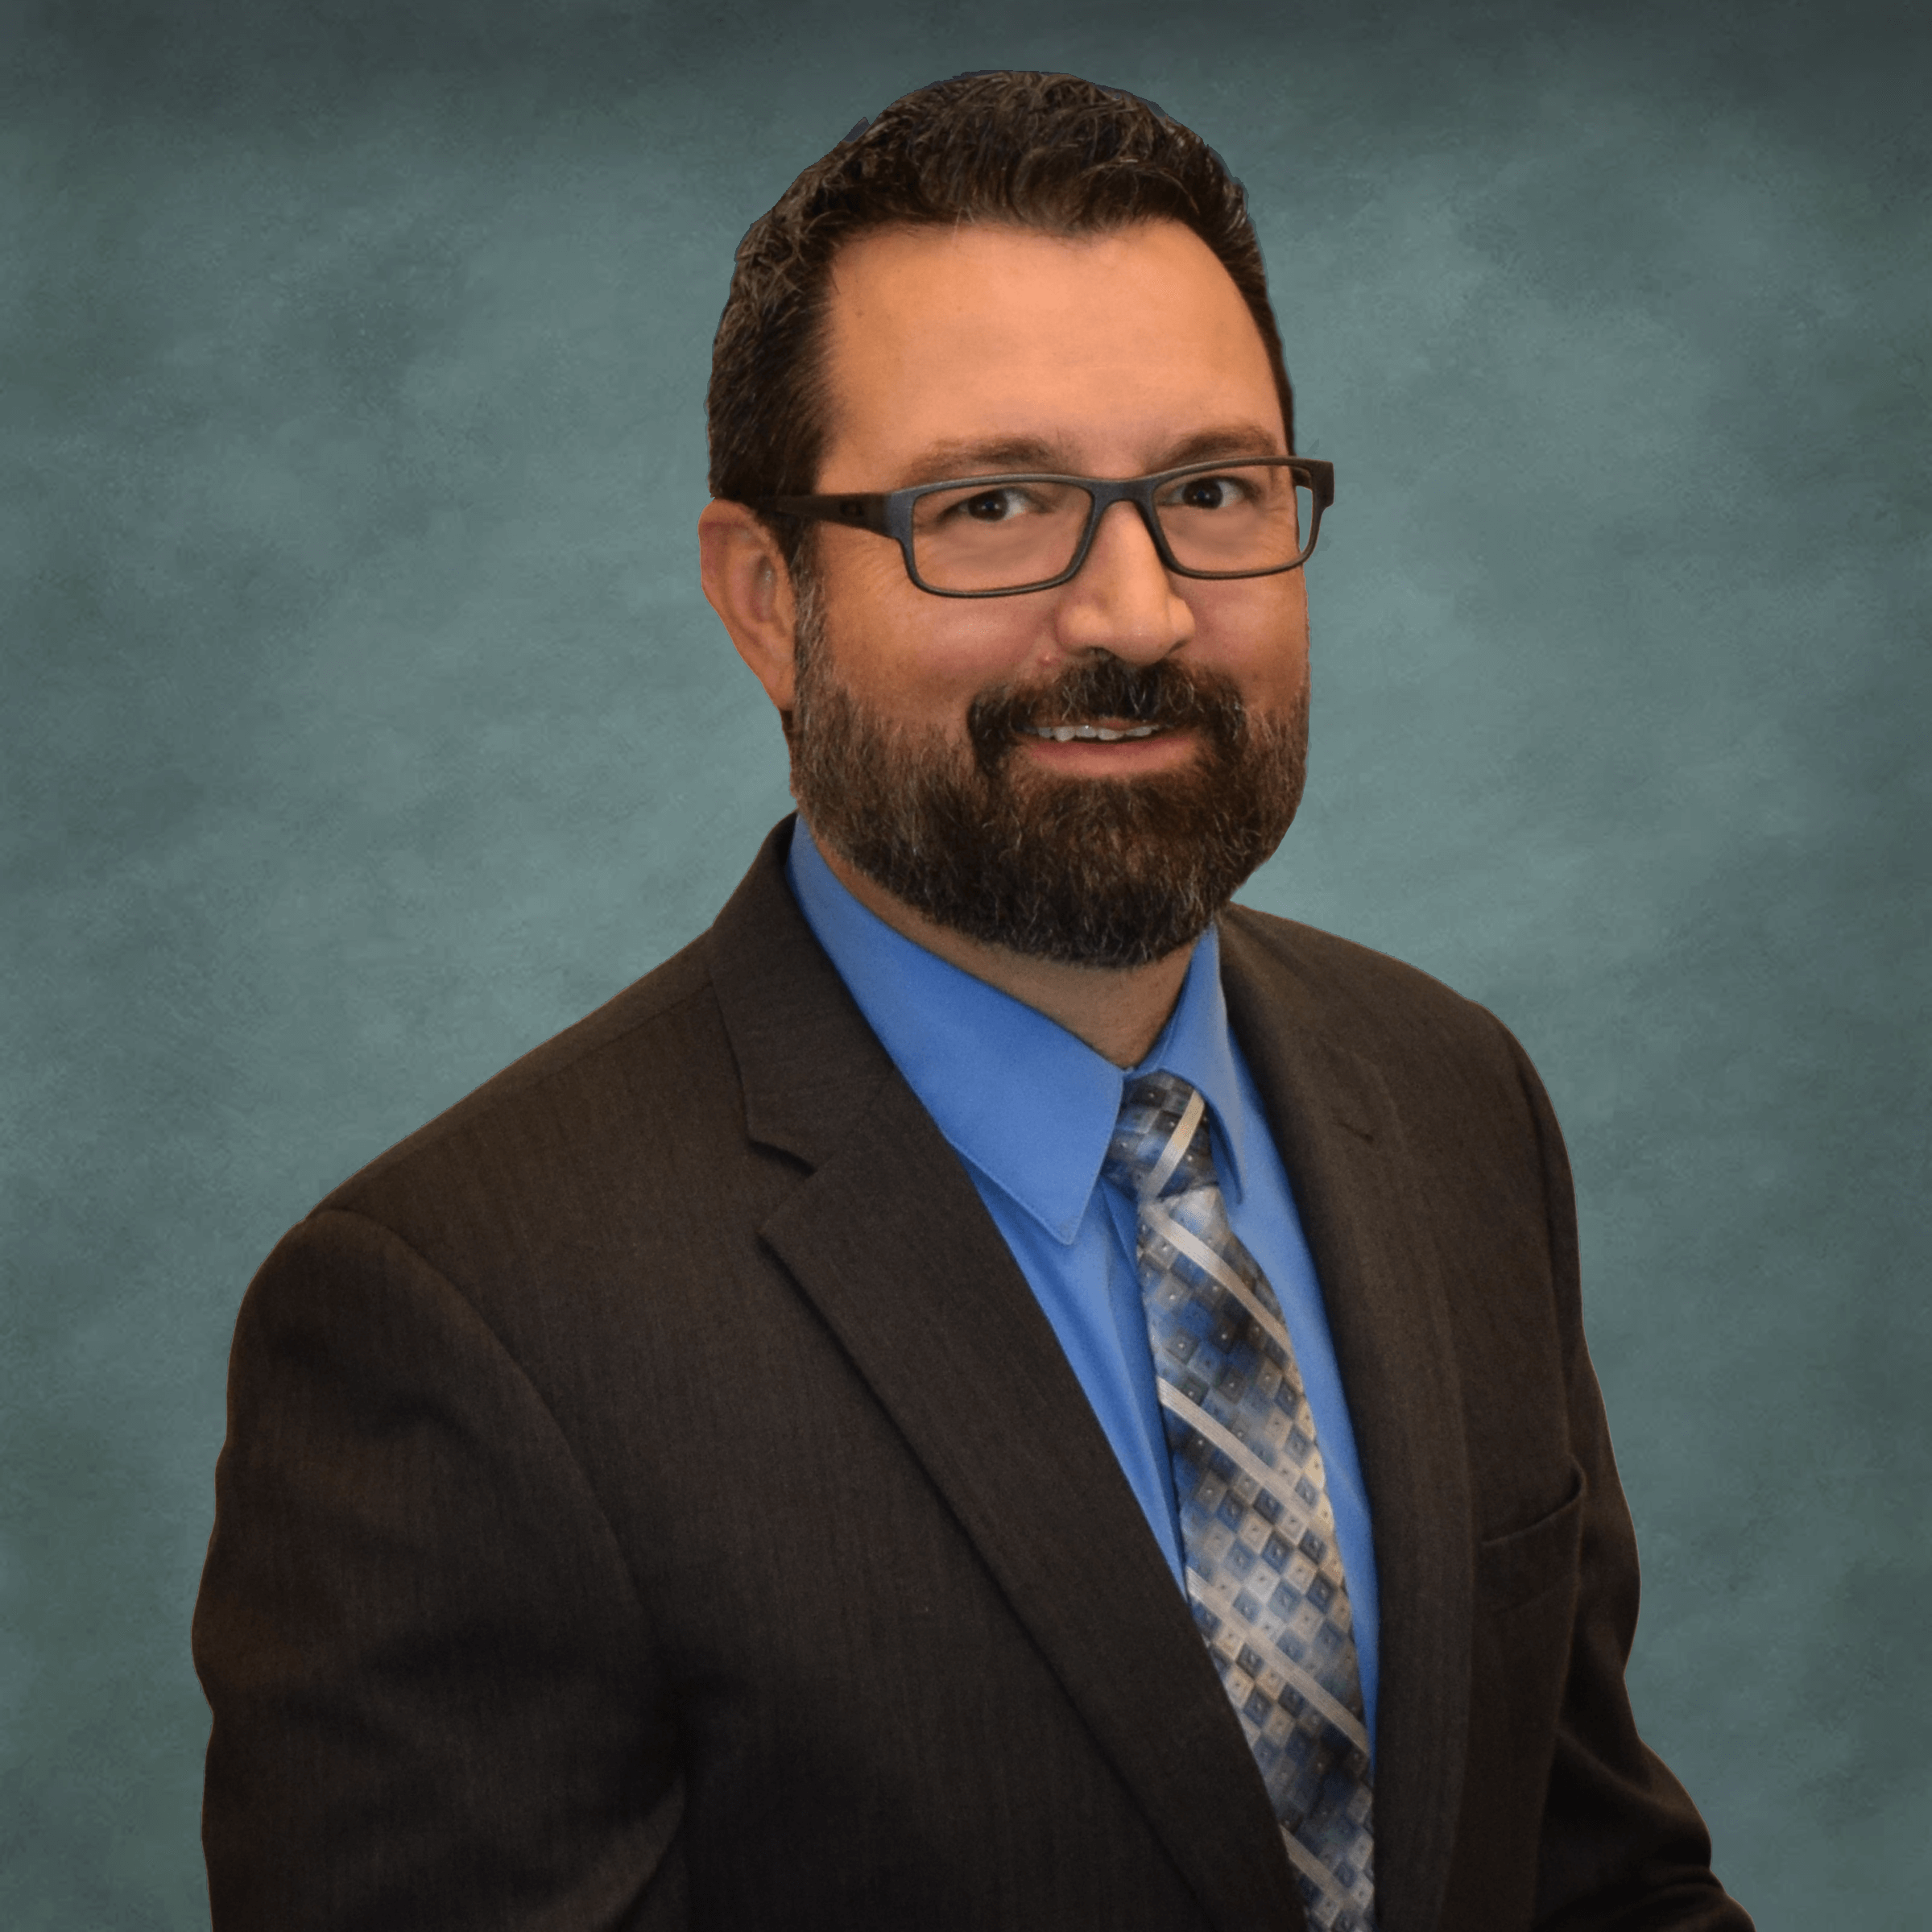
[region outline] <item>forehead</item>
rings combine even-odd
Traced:
[[[825,345],[828,431],[821,488],[886,488],[915,480],[942,454],[1029,443],[1060,451],[1066,465],[1117,473],[1159,465],[1160,449],[1206,427],[1248,423],[1285,450],[1272,371],[1258,327],[1227,270],[1199,237],[1181,224],[1161,220],[1094,237],[1066,238],[998,223],[868,232],[842,249],[833,265]]]

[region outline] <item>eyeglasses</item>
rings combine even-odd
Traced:
[[[963,598],[1000,596],[1053,588],[1071,579],[1086,562],[1102,515],[1117,502],[1135,503],[1166,569],[1182,576],[1212,580],[1276,574],[1301,566],[1314,549],[1322,515],[1334,499],[1333,465],[1295,456],[1189,465],[1131,479],[1104,479],[1039,473],[1012,474],[943,481],[879,494],[764,498],[753,501],[753,509],[869,530],[898,542],[912,583],[933,595]]]

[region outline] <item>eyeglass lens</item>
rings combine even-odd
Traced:
[[[912,522],[915,563],[921,579],[940,590],[992,590],[1020,587],[1057,577],[1071,565],[1091,508],[1092,492],[1075,483],[1032,482],[931,492],[915,500]],[[1174,479],[1156,492],[1159,524],[1177,561],[1185,569],[1259,573],[1298,561],[1314,521],[1312,490],[1283,466],[1236,464]]]

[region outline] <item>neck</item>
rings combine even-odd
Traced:
[[[834,875],[862,904],[897,932],[941,958],[1036,1010],[1069,1031],[1117,1066],[1132,1067],[1149,1051],[1175,1007],[1193,954],[1188,946],[1145,966],[1126,968],[1090,967],[1032,958],[971,938],[929,919],[854,867],[828,842],[821,841],[817,848]]]

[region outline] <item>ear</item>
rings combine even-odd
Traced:
[[[726,627],[734,645],[782,714],[792,710],[796,681],[795,637],[796,605],[788,572],[774,538],[750,509],[738,503],[715,499],[701,511],[698,526],[701,582],[705,598]]]

